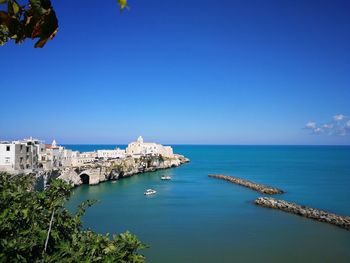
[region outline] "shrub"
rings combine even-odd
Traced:
[[[0,262],[117,262],[124,263],[131,262],[136,263],[145,262],[144,256],[139,254],[139,250],[145,247],[136,237],[128,232],[110,237],[109,234],[104,235],[98,234],[92,231],[83,229],[81,219],[87,207],[91,206],[95,202],[87,201],[81,204],[75,214],[71,214],[64,206],[71,193],[71,186],[60,180],[53,180],[47,190],[39,192],[32,190],[33,178],[27,175],[10,175],[6,173],[0,173]]]

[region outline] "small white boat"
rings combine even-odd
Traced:
[[[144,193],[144,195],[151,195],[156,194],[156,190],[151,189],[147,189]]]
[[[161,180],[171,180],[172,179],[171,176],[163,176],[162,175]]]

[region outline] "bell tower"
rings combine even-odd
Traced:
[[[139,136],[137,140],[138,143],[143,144],[144,141],[142,136]]]

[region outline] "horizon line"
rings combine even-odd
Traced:
[[[350,146],[350,144],[193,144],[183,143],[185,144],[179,143],[158,143],[163,145],[184,146]],[[128,143],[63,143],[59,145],[128,145]]]

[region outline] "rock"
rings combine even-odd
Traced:
[[[284,193],[284,191],[280,189],[255,183],[247,180],[231,176],[222,175],[210,174],[208,176],[213,178],[225,180],[251,189],[259,192],[265,194],[271,194],[269,195],[276,194],[280,194]]]
[[[118,159],[87,164],[76,167],[72,167],[59,169],[57,177],[75,186],[83,184],[95,185],[108,180],[115,180],[135,175],[136,174],[155,171],[161,169],[176,167],[189,162],[189,159],[185,158],[184,156],[175,154],[172,158],[159,156],[143,156],[139,158],[134,158],[130,157],[123,159]]]
[[[326,222],[327,223],[332,224],[345,229],[350,230],[350,217],[346,216],[342,216],[325,211],[304,206],[289,202],[268,197],[260,197],[255,200],[255,204],[265,207],[269,208],[278,209],[287,212],[291,213],[322,222]]]
[[[62,169],[60,176],[59,174],[59,178],[74,186],[74,185],[78,185],[82,183],[82,181],[81,179],[75,170],[70,168],[68,168],[63,170]]]

